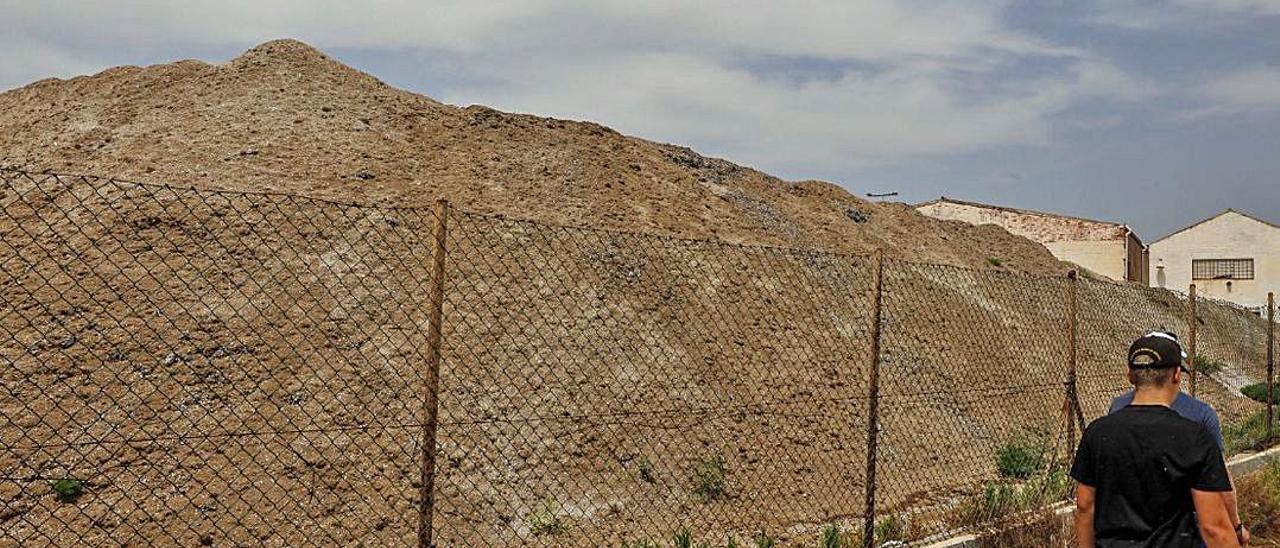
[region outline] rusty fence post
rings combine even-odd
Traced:
[[[1078,335],[1078,273],[1073,270],[1068,273],[1068,349],[1068,371],[1065,386],[1064,414],[1067,422],[1068,434],[1068,450],[1070,454],[1074,454],[1076,444],[1077,422],[1081,423],[1079,428],[1083,429],[1083,416],[1078,397],[1077,377],[1079,336]]]
[[[1275,297],[1274,292],[1269,292],[1267,308],[1267,392],[1267,435],[1268,445],[1273,439],[1274,399],[1274,362],[1275,340]]]
[[[874,541],[875,523],[876,479],[879,409],[879,372],[881,357],[881,333],[884,279],[884,259],[883,250],[878,249],[874,256],[874,291],[872,311],[871,356],[868,396],[868,438],[866,468],[865,514],[863,532],[863,544],[865,548],[872,548]]]
[[[429,318],[427,348],[426,387],[423,403],[425,419],[421,457],[421,483],[419,489],[419,518],[418,545],[423,548],[432,547],[433,532],[435,459],[437,448],[437,431],[439,380],[439,370],[442,352],[442,332],[447,221],[449,210],[448,202],[442,199],[436,201],[434,210],[435,220],[433,231],[432,271],[429,286]]]
[[[1197,307],[1197,289],[1195,284],[1191,284],[1189,288],[1189,316],[1188,320],[1189,330],[1189,351],[1188,362],[1190,373],[1190,395],[1194,397],[1197,392],[1197,328],[1198,324]]]

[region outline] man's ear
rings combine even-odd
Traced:
[[[1173,372],[1172,381],[1173,384],[1176,385],[1180,384],[1181,377],[1182,373],[1182,369],[1179,367],[1175,367]]]

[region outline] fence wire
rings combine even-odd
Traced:
[[[447,545],[476,544],[617,545],[624,542],[664,542],[684,528],[718,544],[733,538],[744,544],[759,533],[780,534],[800,523],[861,522],[866,435],[868,263],[865,258],[679,240],[536,224],[459,213],[451,218],[444,364],[442,368],[440,542]]]
[[[137,544],[402,545],[415,543],[425,521],[437,546],[663,546],[685,535],[695,543],[812,545],[824,534],[847,546],[926,540],[963,530],[988,529],[1071,496],[1066,470],[1084,421],[1099,417],[1126,387],[1122,357],[1132,339],[1153,328],[1188,333],[1190,313],[1186,298],[1167,291],[1097,281],[974,270],[896,260],[566,227],[456,211],[441,218],[430,208],[373,208],[293,196],[186,189],[93,178],[0,172],[0,544]],[[1267,379],[1265,322],[1236,308],[1201,300],[1197,315],[1198,394],[1220,410],[1232,453],[1266,445],[1265,405],[1240,396],[1242,388]],[[438,305],[443,314],[441,360],[433,363],[430,317]],[[433,275],[434,231],[445,220],[444,276]]]
[[[1065,381],[1068,371],[1067,344],[1069,322],[1064,314],[1069,296],[1067,280],[891,261],[886,266],[881,421],[879,500],[887,519],[897,520],[908,538],[928,537],[961,526],[980,525],[1003,513],[1024,510],[1066,498],[1065,462],[1069,457],[1065,432]]]
[[[4,389],[0,394],[0,470],[4,470],[0,539],[25,544],[271,543],[293,545],[408,541],[415,529],[412,494],[421,412],[424,260],[431,220],[420,211],[370,210],[286,196],[203,192],[76,177],[37,176],[5,172],[0,197],[0,295],[0,351]]]

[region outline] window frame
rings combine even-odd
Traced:
[[[1254,258],[1206,258],[1206,259],[1192,259],[1192,280],[1198,281],[1213,280],[1254,280],[1256,275]],[[1205,275],[1202,268],[1209,270],[1209,275]]]

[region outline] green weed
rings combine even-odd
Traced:
[[[726,487],[727,465],[723,457],[718,456],[698,463],[694,468],[694,485],[693,492],[705,502],[711,502],[723,498],[726,494]]]
[[[1259,449],[1266,444],[1266,410],[1260,410],[1242,420],[1225,423],[1221,425],[1226,454],[1233,455],[1243,451]]]
[[[1026,482],[1015,482],[1006,480],[984,484],[982,492],[961,504],[955,520],[964,526],[980,524],[1036,509],[1067,499],[1070,493],[1071,481],[1065,469],[1060,467],[1055,468]]]
[[[1224,369],[1227,365],[1222,361],[1205,356],[1197,354],[1194,358],[1194,372],[1210,375],[1218,373]],[[1265,388],[1263,392],[1265,395]]]
[[[824,527],[820,534],[819,540],[818,544],[819,548],[840,548],[841,533],[839,528],[836,525],[832,524]]]
[[[777,544],[776,540],[765,532],[761,531],[755,535],[754,540],[756,548],[776,548]]]
[[[559,514],[559,507],[554,501],[549,501],[529,514],[528,519],[530,530],[535,536],[550,535],[556,535],[564,532],[567,527]]]
[[[637,463],[637,468],[640,478],[647,483],[654,483],[656,480],[652,463],[647,457],[640,457]]]
[[[829,524],[820,531],[818,545],[819,548],[861,548],[863,545],[861,532],[843,531],[835,524]]]
[[[1002,477],[1016,479],[1025,479],[1030,477],[1044,466],[1044,456],[1049,441],[1047,432],[1037,432],[1035,433],[1018,435],[1011,439],[997,451],[997,469]]]
[[[693,534],[687,527],[673,534],[673,543],[675,548],[709,548],[707,544],[695,542]]]
[[[83,493],[85,488],[85,484],[83,480],[72,477],[65,477],[51,483],[51,487],[60,502],[73,502],[79,498]]]
[[[906,524],[905,520],[897,515],[890,515],[875,524],[874,530],[875,544],[878,545],[889,542],[898,541],[905,541],[906,537]]]

